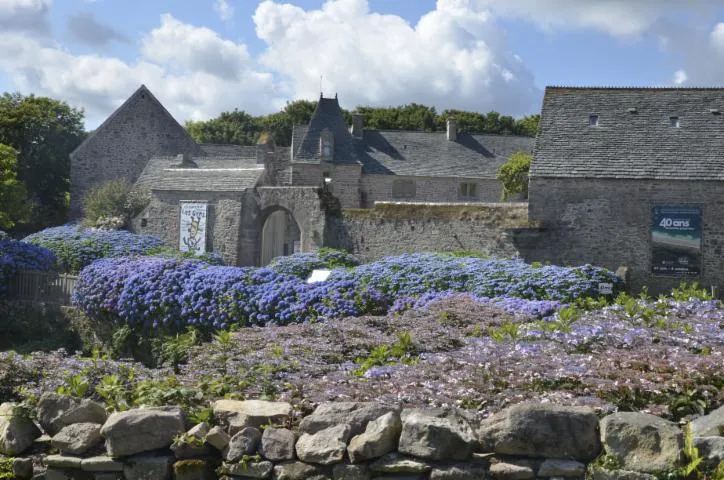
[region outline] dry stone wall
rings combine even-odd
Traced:
[[[529,227],[527,204],[506,204],[384,203],[377,203],[373,209],[344,209],[342,216],[328,220],[325,245],[348,250],[360,256],[363,261],[369,261],[389,255],[423,251],[478,251],[496,257],[515,257],[519,253],[512,230]]]
[[[258,400],[218,400],[212,405],[216,425],[191,423],[183,410],[175,406],[132,409],[107,415],[102,404],[56,394],[46,394],[39,400],[36,420],[19,415],[13,404],[0,405],[0,452],[7,457],[0,460],[0,465],[10,465],[17,479],[163,480],[237,479],[246,478],[289,480],[318,479],[352,480],[389,479],[471,480],[476,479],[518,480],[535,479],[637,479],[674,478],[685,460],[682,453],[684,435],[678,425],[645,413],[615,413],[601,418],[588,407],[565,407],[548,404],[518,404],[479,422],[474,412],[452,409],[406,409],[396,405],[344,402],[321,403],[312,414],[300,418],[289,403]],[[715,467],[724,457],[724,407],[694,422],[693,440],[704,458],[702,468]]]

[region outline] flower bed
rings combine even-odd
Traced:
[[[0,294],[6,293],[11,277],[19,270],[38,270],[42,271],[49,270],[55,262],[55,258],[52,252],[48,249],[24,242],[9,240],[0,240]]]
[[[226,328],[229,324],[252,325],[284,324],[385,312],[390,304],[397,302],[393,312],[400,311],[403,305],[425,302],[452,290],[505,298],[510,310],[522,307],[521,298],[538,302],[524,304],[540,316],[550,315],[566,301],[597,294],[598,283],[606,281],[620,287],[621,281],[609,271],[588,266],[579,268],[545,267],[535,268],[518,261],[461,258],[432,254],[420,254],[392,257],[357,267],[335,269],[328,281],[309,285],[303,280],[313,257],[310,253],[275,263],[276,267],[264,268],[213,267],[197,260],[146,258],[132,258],[92,265],[81,272],[72,302],[91,316],[101,314],[146,331],[157,329],[168,332],[181,331],[191,324],[204,329]],[[341,258],[328,254],[317,259]],[[419,301],[414,298],[423,294],[429,295]],[[286,274],[290,270],[302,276]]]
[[[93,262],[102,258],[117,257],[146,254],[163,246],[163,241],[156,237],[144,235],[138,235],[125,231],[104,231],[88,229],[75,225],[66,225],[49,228],[28,236],[23,240],[46,248],[53,252],[57,259],[56,268],[64,272],[76,273]]]

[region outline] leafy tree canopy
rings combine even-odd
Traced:
[[[17,153],[17,179],[24,184],[29,198],[36,205],[31,215],[29,228],[36,229],[63,222],[66,216],[70,178],[70,162],[69,155],[81,142],[85,136],[83,124],[83,111],[69,106],[64,102],[45,97],[25,96],[19,93],[5,93],[0,98],[0,143],[12,147]]]
[[[24,185],[17,180],[17,155],[15,149],[6,145],[0,144],[0,229],[7,230],[14,228],[17,222],[26,221],[30,213],[30,205],[27,200],[26,190]]]
[[[497,177],[503,184],[502,201],[514,195],[521,194],[527,199],[528,193],[528,176],[532,159],[531,155],[524,152],[515,152],[508,160],[505,164],[501,165]]]
[[[539,115],[532,115],[517,119],[494,112],[482,113],[458,110],[446,110],[440,114],[432,107],[420,104],[413,103],[395,107],[372,107],[360,106],[355,110],[364,115],[366,128],[382,130],[445,131],[448,117],[453,116],[457,119],[458,131],[462,133],[485,133],[535,136],[538,128]],[[219,117],[207,121],[187,122],[186,129],[197,142],[206,143],[227,143],[243,145],[254,145],[263,131],[270,133],[278,146],[290,146],[293,125],[309,123],[317,103],[317,101],[299,100],[289,103],[279,112],[262,116],[254,117],[243,111],[224,112]],[[343,110],[347,125],[351,123],[351,112]]]

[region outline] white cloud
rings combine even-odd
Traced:
[[[215,0],[213,6],[214,11],[216,12],[223,21],[228,21],[233,17],[234,13],[234,8],[229,4],[227,0]]]
[[[52,0],[0,0],[0,31],[4,34],[9,31],[29,31],[37,34],[46,35],[50,33],[50,28],[47,16],[48,11],[52,4]]]
[[[441,108],[459,108],[484,111],[493,109],[510,114],[524,114],[539,109],[540,92],[534,85],[533,76],[507,46],[504,33],[494,22],[489,10],[470,0],[439,0],[436,9],[425,14],[414,27],[398,16],[370,13],[367,0],[328,0],[320,9],[307,11],[295,6],[266,0],[259,5],[254,16],[257,34],[268,46],[261,59],[264,65],[280,73],[296,97],[312,98],[319,95],[319,78],[323,74],[325,94],[339,93],[340,101],[349,108],[360,104],[395,105],[413,102],[431,104]]]
[[[687,81],[688,77],[686,71],[682,69],[680,69],[674,73],[673,82],[677,85],[681,85]]]
[[[496,15],[526,20],[546,30],[569,29],[595,29],[619,37],[635,36],[646,32],[662,20],[670,17],[675,18],[683,12],[703,17],[721,2],[713,0],[537,0],[474,0],[478,6],[490,8]],[[443,0],[452,3],[458,3],[466,0]]]
[[[197,27],[181,22],[169,14],[162,14],[161,19],[161,25],[153,30],[142,39],[141,52],[145,58],[167,65],[173,68],[180,68],[192,71],[203,72],[229,80],[239,80],[246,74],[251,58],[245,45],[222,39],[215,31],[204,27]]]
[[[243,45],[223,40],[207,29],[182,24],[170,16],[164,16],[159,27],[144,38],[140,57],[134,62],[125,62],[115,57],[95,55],[76,55],[56,45],[48,46],[19,33],[0,35],[0,69],[8,73],[16,88],[24,92],[51,96],[86,109],[88,126],[92,128],[102,121],[142,83],[146,84],[179,121],[210,118],[224,111],[238,107],[254,113],[263,113],[282,107],[288,96],[279,94],[272,75],[258,70]],[[221,60],[230,64],[225,70],[218,67]],[[199,57],[204,54],[210,55],[206,64]]]

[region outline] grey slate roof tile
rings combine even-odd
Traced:
[[[594,88],[548,87],[544,96],[540,128],[531,169],[531,177],[542,177],[698,180],[724,180],[724,88]],[[589,115],[599,115],[599,127],[589,127]],[[672,115],[679,117],[680,128],[669,127],[669,119]],[[712,109],[719,109],[719,114],[712,113]]]
[[[325,128],[329,129],[334,137],[334,163],[357,163],[354,140],[346,125],[342,111],[336,98],[320,98],[317,106],[308,125],[302,135],[302,130],[297,128],[297,138],[301,138],[298,149],[296,141],[294,144],[295,152],[294,160],[298,162],[319,162],[319,145],[321,133]],[[293,141],[296,138],[293,133]]]
[[[521,151],[532,153],[534,138],[518,136],[457,134],[457,141],[448,141],[445,132],[378,131],[364,130],[363,140],[356,139],[357,157],[363,163],[363,173],[417,176],[430,176],[495,178],[499,168],[514,152]]]

